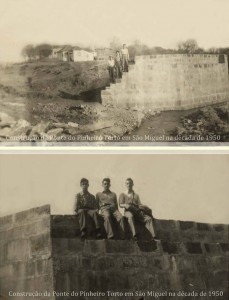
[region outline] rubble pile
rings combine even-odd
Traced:
[[[98,136],[102,136],[102,141],[104,136],[115,136],[120,137],[131,132],[135,128],[140,126],[141,122],[144,117],[144,113],[135,112],[131,112],[116,108],[105,108],[101,106],[97,106],[97,109],[89,106],[90,105],[75,105],[67,108],[68,112],[63,112],[63,115],[58,113],[50,115],[50,106],[46,113],[49,115],[49,119],[45,118],[40,119],[36,124],[31,123],[24,119],[16,120],[6,113],[0,113],[0,141],[28,142],[45,141],[58,141],[62,142],[69,141],[79,141],[77,136],[90,134],[91,135],[95,134]],[[44,111],[46,106],[41,106]],[[55,111],[57,106],[52,106]],[[69,114],[68,118],[65,117]]]
[[[53,121],[45,122],[40,122],[34,126],[29,122],[23,119],[20,119],[16,121],[14,120],[8,115],[4,113],[0,113],[0,141],[6,141],[4,140],[13,141],[36,141],[43,140],[52,141],[56,139],[61,136],[76,134],[79,126],[79,124],[71,122],[65,123],[58,123]]]
[[[183,135],[199,135],[206,138],[209,142],[209,136],[215,136],[217,141],[225,141],[229,139],[229,103],[225,103],[227,104],[223,104],[215,106],[210,106],[195,110],[195,111],[185,116],[181,117],[182,126],[176,127],[174,134]]]
[[[40,121],[43,120],[49,120],[51,116],[56,122],[68,123],[66,122],[75,122],[81,125],[87,124],[97,120],[97,113],[95,109],[91,106],[86,104],[82,104],[78,105],[66,104],[63,100],[63,104],[59,102],[57,105],[55,102],[49,103],[43,104],[45,103],[38,103],[33,109],[33,114],[36,118],[36,119]]]

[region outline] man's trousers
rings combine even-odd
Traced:
[[[83,231],[88,227],[90,221],[92,220],[94,222],[95,228],[95,229],[99,229],[100,227],[99,221],[99,217],[98,213],[96,209],[79,209],[78,212],[79,222],[80,226],[80,230]]]
[[[103,216],[104,220],[104,226],[107,234],[107,238],[109,239],[114,238],[114,231],[113,226],[114,226],[113,222],[112,217],[116,219],[117,223],[119,224],[120,230],[120,238],[123,239],[125,238],[124,218],[121,213],[117,210],[113,211],[113,212],[108,209],[105,209],[101,211],[101,215]]]
[[[134,237],[136,236],[135,221],[138,221],[145,224],[145,226],[149,231],[154,239],[155,235],[156,237],[153,223],[153,218],[149,216],[144,214],[144,213],[140,211],[135,213],[133,213],[129,211],[125,211],[125,216],[128,220],[129,225],[133,236]]]

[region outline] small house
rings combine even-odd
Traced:
[[[62,54],[61,49],[62,51],[63,47],[56,47],[52,49],[52,55],[51,56],[52,58],[62,60]]]

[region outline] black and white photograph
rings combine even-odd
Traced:
[[[228,72],[229,41],[228,0],[194,0],[190,1],[178,0],[66,0],[0,0],[0,146],[82,146],[86,145],[99,146],[113,145],[118,146],[171,146],[175,145],[188,146],[208,145],[221,146],[229,145],[229,85]]]
[[[173,154],[104,154],[100,155],[94,154],[35,154],[27,155],[17,154],[11,155],[5,154],[0,156],[0,299],[26,299],[53,300],[57,299],[104,300],[185,299],[228,300],[228,263],[229,177],[229,155]]]

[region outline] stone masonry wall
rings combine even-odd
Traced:
[[[54,285],[58,293],[65,291],[71,295],[75,291],[79,291],[72,299],[80,299],[85,300],[94,299],[90,296],[83,293],[84,291],[99,292],[104,292],[105,296],[96,296],[95,299],[129,299],[156,299],[149,291],[164,292],[173,291],[177,293],[181,291],[189,292],[196,291],[202,291],[206,292],[219,290],[223,292],[223,296],[219,297],[210,296],[202,297],[183,297],[179,295],[175,297],[162,296],[158,299],[228,299],[228,257],[229,253],[228,242],[228,225],[212,224],[167,220],[154,220],[156,231],[159,241],[153,242],[143,236],[138,243],[128,240],[94,240],[90,237],[82,242],[79,237],[80,233],[77,218],[73,216],[52,216],[52,242],[55,280]],[[108,296],[107,291],[127,293],[141,291],[146,294],[142,298],[143,294],[124,296]],[[62,297],[56,299],[70,299],[69,296]],[[138,223],[138,232],[143,230]]]
[[[126,240],[120,240],[117,227],[116,240],[96,240],[89,229],[88,233],[89,237],[85,240],[81,240],[78,220],[77,216],[69,215],[50,215],[49,205],[37,208],[6,217],[0,218],[0,294],[3,299],[8,299],[9,291],[38,291],[44,294],[46,290],[50,292],[50,296],[39,297],[35,299],[80,299],[84,300],[99,299],[103,300],[124,299],[128,300],[153,299],[211,299],[224,300],[228,299],[228,260],[229,254],[228,241],[229,225],[154,219],[154,224],[159,241],[151,241],[142,225],[138,224],[137,230],[142,238],[137,242],[130,241],[130,233],[126,223]],[[208,296],[188,297],[178,295],[179,291],[192,292],[206,292]],[[208,291],[221,291],[224,295],[216,297]],[[90,296],[86,293],[95,293],[97,292],[104,293],[104,295]],[[157,298],[153,297],[153,293],[167,293]],[[115,293],[127,293],[126,296],[111,293],[108,297],[108,291]],[[169,291],[177,295],[173,297],[167,296]],[[33,299],[30,297],[16,297],[16,299]],[[140,291],[143,293],[134,294]]]
[[[105,105],[115,105],[123,107],[144,110],[177,110],[188,109],[226,101],[229,101],[229,92],[228,69],[227,56],[200,54],[189,55],[176,54],[172,55],[160,55],[136,56],[135,65],[131,67],[129,73],[125,73],[121,82],[113,85],[102,92],[102,103]]]
[[[53,291],[53,271],[51,257],[51,246],[50,223],[50,205],[44,206],[20,212],[15,214],[0,218],[0,299],[15,299],[11,296],[10,298],[9,292],[36,292]],[[40,296],[36,298],[23,296],[16,297],[16,299],[55,299],[52,297],[44,297]]]

